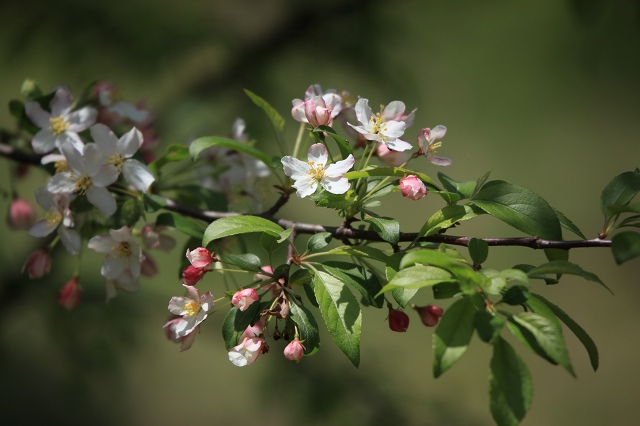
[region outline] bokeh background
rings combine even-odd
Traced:
[[[244,87],[264,97],[287,118],[292,98],[301,97],[310,83],[370,98],[372,106],[398,99],[418,109],[416,128],[444,124],[450,129],[440,153],[455,160],[446,173],[460,180],[475,179],[491,169],[493,177],[535,190],[570,218],[590,237],[595,237],[602,226],[599,192],[614,175],[640,165],[640,3],[634,0],[442,1],[400,0],[393,1],[335,0],[304,2],[290,0],[154,1],[5,0],[0,5],[0,103],[20,97],[20,83],[29,76],[46,89],[66,83],[78,93],[93,80],[108,80],[119,86],[128,100],[142,99],[155,111],[162,144],[185,143],[197,136],[228,133],[235,117],[245,117],[249,132],[263,150],[277,152],[266,120],[242,93]],[[192,350],[182,353],[165,339],[162,329],[168,300],[180,290],[176,274],[181,253],[156,256],[162,274],[144,281],[139,294],[121,294],[105,306],[98,258],[88,254],[82,271],[83,299],[77,309],[68,313],[55,303],[56,294],[72,273],[75,264],[57,256],[52,275],[33,282],[20,275],[21,264],[38,242],[23,233],[5,229],[0,224],[0,423],[4,425],[46,424],[139,425],[204,424],[491,425],[487,394],[490,351],[475,338],[462,361],[438,380],[431,378],[431,330],[421,326],[416,315],[406,335],[389,332],[385,322],[386,312],[365,309],[361,368],[355,369],[324,333],[322,351],[296,365],[279,355],[285,344],[274,343],[270,354],[242,370],[229,364],[220,333],[223,312],[208,318]],[[594,374],[578,340],[565,332],[578,379],[517,347],[531,368],[534,382],[534,401],[523,425],[635,425],[640,416],[639,261],[616,267],[608,249],[572,250],[572,260],[600,276],[615,292],[615,297],[591,282],[565,276],[561,285],[535,288],[562,307],[591,334],[601,351],[601,368]],[[380,211],[401,217],[404,231],[416,230],[442,203],[434,196],[414,204],[395,195]],[[526,249],[495,248],[490,251],[489,265],[501,269],[517,263],[543,263],[544,254]],[[514,236],[514,231],[490,218],[483,217],[457,228],[456,233],[480,236]],[[310,208],[311,202],[294,199],[280,215],[336,225],[337,217]],[[43,177],[36,172],[19,186],[27,198]],[[7,182],[9,162],[0,158],[0,182]],[[0,126],[12,125],[7,108],[0,111]],[[297,125],[290,119],[289,132],[293,138]],[[205,281],[215,291],[215,277]],[[427,291],[417,301],[430,302]],[[7,199],[1,199],[0,208],[6,212]]]

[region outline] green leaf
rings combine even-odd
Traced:
[[[180,161],[188,158],[189,152],[189,148],[183,145],[175,144],[171,144],[165,151],[162,155],[152,162],[148,166],[155,176],[158,174],[158,170],[168,163],[173,162]]]
[[[495,217],[515,228],[530,235],[552,240],[561,240],[562,236],[560,222],[555,212],[544,199],[532,191],[497,179],[486,184],[471,200],[476,205]]]
[[[209,210],[222,211],[228,211],[228,202],[226,197],[221,193],[199,185],[182,185],[175,188],[180,194],[188,196],[192,200],[192,204],[196,206],[203,205]]]
[[[484,186],[488,179],[492,171],[491,170],[487,172],[482,176],[476,180],[476,183],[472,193],[471,194],[469,198],[473,198]]]
[[[601,193],[601,210],[605,217],[606,221],[617,214],[611,212],[608,208],[609,206],[618,205],[627,205],[640,191],[640,172],[636,171],[631,172],[625,172],[618,175],[611,180]]]
[[[293,228],[289,228],[285,229],[281,232],[280,233],[276,242],[279,243],[281,243],[288,239],[293,232]]]
[[[270,121],[278,142],[282,150],[286,146],[285,131],[285,121],[281,115],[265,100],[259,96],[244,88],[244,91],[254,104],[261,108],[266,114]]]
[[[527,304],[533,311],[543,316],[547,316],[545,309],[548,309],[569,328],[583,345],[588,353],[591,365],[594,371],[598,370],[599,362],[599,356],[596,344],[582,327],[578,324],[564,311],[559,307],[540,295],[532,293]]]
[[[529,312],[523,312],[512,316],[510,319],[514,321],[517,325],[522,327],[531,333],[535,338],[541,349],[553,360],[564,367],[572,376],[576,376],[575,372],[570,361],[562,333],[561,329],[557,324],[541,315]]]
[[[488,245],[486,241],[476,238],[472,238],[469,242],[468,247],[470,256],[474,265],[480,265],[485,262],[488,256]]]
[[[529,299],[530,295],[529,289],[525,286],[520,285],[516,285],[511,287],[504,292],[501,302],[506,303],[510,305],[523,305]]]
[[[142,212],[138,199],[131,198],[124,202],[121,208],[121,216],[127,225],[127,226],[132,227],[136,224],[141,216]]]
[[[261,273],[265,272],[261,269],[262,263],[260,258],[254,254],[250,253],[246,253],[244,254],[235,255],[233,254],[226,254],[223,260],[227,262],[231,263],[239,267],[244,270]]]
[[[383,251],[373,247],[359,245],[361,246],[341,246],[325,252],[325,254],[332,255],[343,255],[362,258],[370,259],[379,261],[385,263],[387,263],[389,256],[384,253]]]
[[[396,288],[411,289],[417,289],[438,284],[445,282],[454,282],[456,281],[449,272],[440,268],[432,266],[427,266],[419,264],[398,271],[393,277],[378,293],[376,297],[383,293]]]
[[[321,190],[310,196],[309,198],[315,202],[316,206],[340,210],[346,209],[354,203],[357,198],[355,193],[353,190],[349,190],[343,194],[333,194],[325,190]]]
[[[528,272],[534,269],[535,267],[534,265],[526,264],[518,264],[513,267],[514,270],[519,270],[525,273],[528,278],[535,279],[541,279],[545,281],[545,284],[549,285],[558,284],[558,279],[552,278],[542,274],[536,274],[528,275]]]
[[[337,144],[343,159],[346,159],[349,155],[353,153],[353,149],[349,146],[348,142],[343,139],[338,135],[336,133],[334,129],[328,126],[319,126],[312,131],[315,133],[326,133],[330,135],[334,140]]]
[[[460,222],[468,220],[485,213],[482,209],[474,206],[468,205],[461,206],[457,205],[452,205],[443,208],[432,215],[422,227],[419,233],[419,237],[423,237],[433,235],[440,231],[451,227],[458,222]]]
[[[315,234],[308,240],[307,245],[307,250],[310,252],[315,252],[319,251],[323,249],[331,242],[332,238],[331,233],[327,232],[321,232],[316,234]]]
[[[195,160],[203,150],[212,147],[221,147],[237,151],[248,155],[261,161],[271,168],[272,166],[272,157],[249,145],[232,139],[218,136],[210,136],[206,137],[202,137],[195,140],[189,145],[189,155]]]
[[[556,214],[561,224],[562,228],[566,229],[570,231],[581,238],[586,240],[587,238],[573,222],[569,219],[560,211],[554,208],[553,210]]]
[[[493,355],[490,365],[490,387],[489,392],[491,413],[498,426],[515,426],[524,418],[530,406],[532,397],[532,383],[530,373],[526,365],[509,344],[498,336],[493,343]]]
[[[211,241],[228,236],[242,234],[246,233],[261,232],[267,233],[277,238],[285,230],[275,223],[261,217],[245,215],[247,216],[231,216],[218,219],[211,223],[205,230],[202,244],[205,248]]]
[[[481,287],[484,292],[488,294],[495,295],[500,294],[506,285],[507,281],[498,270],[491,268],[483,268],[478,271],[478,273],[487,277],[487,280],[483,283]]]
[[[503,318],[495,316],[488,312],[484,311],[476,311],[474,318],[474,326],[479,338],[485,343],[489,343],[498,337],[505,322]]]
[[[414,174],[428,186],[436,190],[441,190],[432,180],[429,176],[423,173],[399,167],[381,167],[369,166],[371,167],[364,170],[353,171],[345,173],[344,177],[350,180],[372,177],[385,176],[402,178],[408,175]]]
[[[484,283],[489,279],[484,276],[479,274],[466,264],[451,257],[451,256],[440,251],[425,249],[409,251],[402,259],[400,265],[400,269],[419,264],[435,266],[446,270],[452,273],[459,281],[462,292],[466,294],[470,294],[476,292],[476,286],[482,287]]]
[[[443,186],[443,188],[450,192],[455,193],[459,195],[461,199],[468,199],[472,194],[477,185],[477,181],[458,182],[439,171],[437,175]]]
[[[566,261],[559,260],[540,265],[528,271],[527,274],[530,278],[534,278],[537,275],[541,275],[553,273],[554,274],[566,274],[579,276],[591,281],[598,283],[608,290],[609,292],[614,293],[594,274],[586,271],[576,264]]]
[[[196,238],[202,238],[202,236],[205,231],[204,225],[184,216],[174,213],[170,213],[163,213],[157,216],[156,221],[156,226],[166,226],[174,228],[186,235]]]
[[[271,302],[262,302],[258,303],[253,303],[248,307],[246,311],[240,311],[237,307],[232,307],[224,319],[222,326],[222,332],[226,350],[228,351],[238,344],[238,339],[244,332],[248,326],[253,325],[260,319],[260,312],[265,309],[269,308]]]
[[[322,264],[327,273],[331,274],[358,291],[362,297],[361,303],[366,306],[373,306],[381,309],[384,305],[384,297],[377,297],[382,287],[379,281],[374,274],[364,268],[351,263],[343,262],[329,261]]]
[[[433,366],[433,372],[435,379],[443,373],[450,368],[463,356],[466,351],[475,328],[474,321],[476,310],[466,297],[457,301],[446,310],[439,323],[433,336],[434,361]]]
[[[153,213],[157,211],[166,206],[167,202],[165,198],[161,196],[152,194],[146,194],[142,194],[145,211],[149,213]]]
[[[362,220],[371,224],[374,231],[384,240],[392,244],[396,244],[399,242],[400,234],[400,223],[395,219],[387,217],[381,217],[369,211],[363,211]]]
[[[635,232],[628,231],[615,234],[612,239],[612,251],[615,261],[619,265],[640,255],[640,234]]]
[[[328,330],[333,340],[354,365],[358,367],[360,360],[360,340],[362,316],[358,301],[343,282],[327,273],[317,270],[313,282],[314,292],[322,315]]]
[[[300,304],[294,303],[290,303],[290,318],[297,325],[299,333],[299,338],[302,342],[305,349],[304,353],[308,355],[316,351],[319,346],[320,340],[318,326],[312,313],[307,308]]]
[[[446,299],[451,298],[460,294],[461,292],[460,286],[458,282],[446,282],[434,285],[432,288],[434,299]]]

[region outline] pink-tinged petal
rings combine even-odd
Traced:
[[[118,168],[113,165],[107,164],[103,164],[98,170],[98,171],[92,178],[93,185],[97,187],[105,187],[112,184],[117,180],[119,173]]]
[[[137,160],[133,159],[128,159],[123,164],[122,173],[126,181],[135,187],[139,192],[146,192],[155,180],[154,176],[150,169],[145,165]]]
[[[401,121],[393,121],[393,120],[384,123],[383,127],[380,132],[387,137],[396,138],[402,136],[406,128],[406,124]]]
[[[423,128],[421,132],[417,137],[417,142],[419,147],[419,151],[421,154],[426,152],[428,149],[429,145],[429,141],[428,141],[430,133],[430,129]]]
[[[132,157],[139,149],[142,145],[143,141],[143,137],[141,132],[137,128],[133,127],[130,131],[125,134],[118,140],[117,145],[117,151],[123,155],[127,158]]]
[[[78,233],[74,230],[62,226],[58,228],[58,234],[60,237],[61,241],[66,249],[70,254],[79,254],[81,247],[81,239]]]
[[[195,316],[188,316],[183,318],[180,322],[177,323],[174,329],[177,336],[183,337],[187,335],[193,331],[198,324]]]
[[[326,105],[331,111],[331,118],[335,118],[342,110],[342,98],[338,94],[334,93],[325,93],[322,97]]]
[[[72,99],[70,91],[66,88],[59,88],[56,92],[50,104],[51,112],[52,117],[57,117],[67,114],[72,104]]]
[[[104,277],[108,279],[113,280],[117,279],[123,273],[127,267],[127,258],[123,257],[117,257],[119,258],[111,257],[106,257],[101,268],[101,273]]]
[[[291,112],[292,117],[293,117],[296,121],[304,123],[308,123],[305,113],[304,106],[304,101],[303,101],[299,99],[294,99],[292,102],[293,106]]]
[[[441,140],[445,136],[447,129],[445,126],[439,125],[431,129],[431,138],[430,136],[431,141],[436,141]]]
[[[209,312],[214,306],[214,298],[211,292],[206,293],[200,297],[200,301],[202,308],[205,312]]]
[[[318,181],[313,178],[314,177],[309,176],[305,176],[295,181],[293,187],[297,189],[297,195],[300,199],[311,195],[316,192],[318,185]]]
[[[285,174],[295,180],[301,179],[303,177],[309,175],[310,167],[307,163],[297,159],[290,156],[284,156],[281,160]]]
[[[316,96],[319,96],[323,94],[323,92],[320,84],[313,84],[309,86],[305,92],[305,100],[311,99],[312,98]]]
[[[49,235],[58,228],[60,222],[54,222],[44,219],[37,222],[29,229],[28,233],[32,236],[37,238],[41,238],[45,237]]]
[[[364,127],[368,132],[370,128],[369,123],[370,118],[373,114],[372,111],[368,104],[368,99],[360,98],[356,104],[355,108],[356,116],[358,120]]]
[[[443,157],[431,155],[427,155],[428,160],[433,164],[445,167],[450,165],[452,164],[452,160],[446,157]]]
[[[335,163],[328,166],[325,170],[325,177],[334,178],[342,177],[346,173],[352,168],[355,162],[354,157],[350,154],[346,159],[338,161]]]
[[[51,177],[48,182],[47,186],[47,190],[52,193],[73,193],[75,190],[75,181],[71,172],[60,172]]]
[[[388,140],[386,141],[386,145],[391,149],[401,152],[412,148],[411,144],[403,140],[399,139],[396,139],[392,140]]]
[[[383,143],[377,145],[376,152],[379,158],[384,162],[390,165],[397,167],[408,161],[413,154],[407,151],[401,152],[391,150]]]
[[[324,177],[321,182],[322,186],[329,192],[336,194],[342,194],[348,191],[350,187],[350,184],[347,178],[330,178]]]
[[[417,110],[417,108],[414,108],[410,114],[401,118],[400,120],[404,122],[405,122],[407,128],[413,126],[415,118],[415,113]]]
[[[198,327],[196,327],[193,331],[185,336],[182,337],[180,352],[188,350],[192,346],[195,341],[196,337],[198,333]]]
[[[114,155],[118,152],[117,149],[118,138],[115,135],[106,125],[98,123],[90,127],[90,131],[92,138],[95,143],[102,151],[108,155]]]
[[[111,254],[114,246],[116,245],[116,243],[111,236],[107,235],[99,235],[91,238],[88,243],[88,248],[89,248],[99,253],[106,254]]]
[[[199,303],[201,297],[199,291],[196,287],[192,286],[184,286],[191,300],[196,301]]]
[[[25,112],[28,118],[38,127],[42,129],[48,129],[51,124],[50,122],[51,114],[43,109],[38,102],[32,101],[25,104]]]
[[[381,115],[384,121],[399,120],[403,115],[406,108],[404,103],[400,101],[392,101],[385,107]]]
[[[84,173],[84,164],[82,155],[82,151],[78,151],[71,143],[67,143],[61,145],[60,149],[62,153],[66,159],[70,169],[80,174]]]
[[[67,120],[69,124],[68,131],[73,132],[81,132],[85,130],[95,123],[97,116],[97,110],[91,107],[85,107],[71,113],[67,116]]]
[[[32,146],[35,152],[39,154],[43,154],[51,152],[56,146],[56,137],[47,126],[46,128],[43,128],[38,132],[34,136],[32,140]]]
[[[108,217],[112,215],[116,212],[117,208],[116,202],[114,196],[105,188],[92,186],[86,191],[86,196],[89,202],[95,206],[103,214]]]
[[[84,172],[93,177],[97,175],[101,168],[106,162],[105,154],[101,151],[95,143],[91,143],[86,145],[84,149],[83,158]]]
[[[308,161],[316,164],[320,164],[325,165],[328,159],[328,152],[325,146],[321,143],[317,143],[310,146],[308,152]]]
[[[186,307],[188,303],[192,302],[192,300],[186,297],[182,296],[171,297],[168,307],[168,310],[173,314],[183,316],[186,312]]]

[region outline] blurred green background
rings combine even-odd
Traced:
[[[45,90],[66,83],[78,94],[92,80],[108,80],[119,86],[128,100],[144,99],[155,112],[162,144],[185,143],[197,136],[228,133],[235,117],[242,116],[262,149],[277,153],[266,120],[242,93],[244,87],[264,97],[288,119],[291,99],[302,96],[312,82],[369,98],[372,106],[398,99],[418,109],[415,129],[443,124],[450,129],[440,154],[454,158],[446,173],[460,180],[474,179],[492,169],[492,177],[533,189],[573,220],[588,237],[595,237],[602,226],[599,192],[614,175],[637,167],[640,151],[640,2],[632,0],[446,1],[399,0],[392,2],[354,0],[315,2],[284,0],[188,1],[6,1],[0,3],[0,102],[20,97],[21,81],[33,77]],[[361,367],[355,370],[325,334],[321,352],[297,365],[282,358],[280,341],[254,365],[242,369],[229,364],[219,329],[224,313],[209,317],[192,349],[184,353],[166,340],[162,330],[169,298],[181,291],[175,274],[182,254],[156,255],[162,274],[143,281],[139,294],[121,294],[105,306],[98,257],[87,253],[81,279],[85,291],[79,308],[67,313],[54,300],[75,265],[62,256],[55,259],[53,274],[33,282],[19,274],[23,261],[39,242],[23,233],[7,230],[2,223],[0,251],[0,423],[4,425],[47,424],[138,425],[202,424],[491,425],[487,392],[490,349],[474,340],[462,361],[438,380],[431,378],[431,329],[423,328],[415,315],[407,334],[390,333],[385,322],[386,312],[365,309]],[[640,414],[639,278],[638,260],[617,268],[608,249],[572,250],[572,260],[600,276],[616,295],[580,278],[564,277],[561,286],[537,287],[538,291],[562,307],[591,334],[601,352],[601,368],[595,374],[579,341],[567,332],[566,337],[578,379],[517,347],[531,368],[534,382],[534,401],[523,425],[635,425]],[[404,231],[415,231],[443,203],[430,196],[416,204],[394,195],[380,211],[401,217]],[[544,254],[521,248],[493,248],[487,264],[500,269],[519,263],[543,263]],[[491,218],[483,217],[457,228],[455,233],[478,236],[513,236],[517,233]],[[308,200],[294,200],[281,212],[282,216],[337,225],[333,213],[315,211]],[[27,195],[45,176],[36,172],[18,187]],[[0,111],[0,126],[11,126],[7,109]],[[208,276],[203,285],[216,291],[216,279]],[[289,131],[293,137],[298,125],[289,119]],[[0,160],[2,170],[8,170],[9,161]],[[427,291],[417,301],[430,302]],[[435,165],[426,170],[435,176]]]

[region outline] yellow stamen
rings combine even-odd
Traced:
[[[55,118],[51,117],[49,121],[51,125],[49,129],[53,132],[54,136],[56,136],[66,131],[70,125],[69,123],[64,120],[64,116],[60,116]]]
[[[311,168],[309,172],[310,175],[316,180],[320,180],[324,177],[325,171],[324,166],[321,164],[316,164],[312,161],[307,162]]]
[[[121,154],[119,153],[114,154],[114,155],[107,158],[106,164],[111,164],[115,166],[120,170],[121,170],[124,162],[126,158]]]
[[[438,148],[441,147],[442,143],[443,142],[435,142],[431,144],[430,144],[427,151],[429,153],[435,153]]]
[[[75,192],[81,195],[85,195],[86,192],[88,188],[92,185],[92,181],[90,177],[86,175],[84,175],[77,179],[75,187]]]
[[[184,309],[182,313],[185,316],[193,316],[197,314],[201,309],[201,305],[197,301],[193,301],[193,300],[186,303]]]
[[[71,170],[70,169],[68,164],[66,160],[55,161],[55,167],[56,173],[58,173]]]
[[[62,221],[63,217],[61,213],[53,209],[51,209],[45,213],[45,217],[44,217],[47,222],[47,225],[50,227],[60,223]]]
[[[119,244],[114,246],[112,249],[113,252],[115,257],[127,257],[131,255],[131,250],[130,246],[128,242],[120,242]]]

